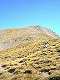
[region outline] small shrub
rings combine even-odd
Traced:
[[[49,80],[60,80],[60,76],[52,76],[54,77],[50,77]]]
[[[51,74],[48,79],[49,80],[60,80],[60,74]]]
[[[15,67],[14,69],[9,69],[8,72],[13,73],[15,71]]]
[[[32,74],[32,71],[30,70],[26,70],[24,73]]]

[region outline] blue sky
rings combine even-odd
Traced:
[[[33,25],[39,25],[44,26],[50,28],[57,33],[60,34],[60,0],[0,0],[0,29],[11,28],[16,28],[24,26]]]

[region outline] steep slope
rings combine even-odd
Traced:
[[[0,32],[0,44],[3,44],[3,46],[0,45],[0,51],[1,49],[0,54],[0,80],[56,80],[60,80],[60,79],[59,76],[60,78],[60,39],[58,38],[57,37],[55,34],[47,29],[35,27],[28,27],[30,28],[20,29],[15,29],[7,30]],[[7,45],[8,44],[6,47],[5,43],[5,41]],[[58,75],[57,77],[55,76]],[[59,79],[56,79],[58,78],[59,78]]]
[[[43,36],[56,37],[54,38],[58,37],[51,31],[46,28],[43,28],[38,26],[35,26],[27,28],[23,29],[25,28],[21,29],[16,29],[6,30],[0,31],[0,51],[5,49],[12,48],[18,45],[19,44],[25,43],[26,39],[28,39],[32,40],[39,37],[40,35],[42,37]]]

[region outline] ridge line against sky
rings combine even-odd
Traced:
[[[38,23],[41,27],[41,25],[44,26],[45,26],[52,29],[52,30],[58,34],[60,34],[60,0],[0,0],[0,29],[13,28],[17,28],[18,27],[19,28],[21,26],[31,25],[35,24],[33,25],[38,25]]]

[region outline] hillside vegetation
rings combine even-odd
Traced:
[[[56,34],[52,32],[45,28],[31,27],[27,27],[29,28],[17,29],[13,29],[0,31],[0,80],[60,80],[60,38],[57,37],[59,36],[54,35]]]

